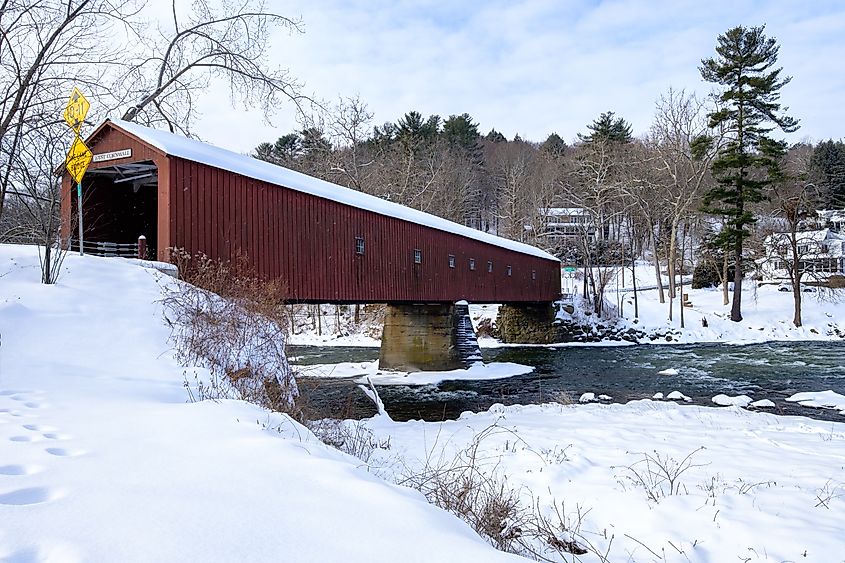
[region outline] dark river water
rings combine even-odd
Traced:
[[[535,367],[535,371],[527,375],[492,381],[447,381],[437,385],[415,386],[378,386],[378,390],[390,415],[396,420],[457,418],[461,412],[485,410],[494,403],[529,404],[569,398],[575,402],[585,392],[610,395],[613,401],[622,403],[635,399],[650,398],[659,391],[665,394],[677,390],[693,399],[692,404],[712,406],[711,397],[721,393],[732,395],[747,394],[755,400],[768,398],[777,404],[771,412],[845,422],[845,417],[834,411],[802,407],[783,400],[796,392],[832,390],[845,395],[845,342],[775,342],[740,346],[717,344],[678,345],[650,345],[615,347],[566,347],[562,348],[528,347],[490,349],[482,350],[485,362],[514,362]],[[328,416],[369,416],[373,413],[371,405],[350,381],[301,378],[303,393],[317,410]],[[378,348],[291,347],[290,354],[301,365],[372,360],[378,357]],[[677,375],[657,375],[665,369],[677,369]]]

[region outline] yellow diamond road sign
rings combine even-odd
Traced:
[[[85,118],[90,107],[90,103],[78,88],[74,87],[64,112],[64,118],[68,125],[78,134],[80,130],[82,123]]]
[[[78,185],[81,181],[93,157],[92,152],[77,135],[66,157],[66,168]]]

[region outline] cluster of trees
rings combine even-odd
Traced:
[[[752,266],[758,242],[767,230],[793,228],[817,207],[845,206],[845,145],[840,141],[790,146],[769,136],[774,131],[793,132],[799,122],[785,114],[779,103],[779,90],[790,82],[776,66],[778,45],[758,27],[737,27],[719,36],[715,56],[702,61],[701,76],[720,90],[705,100],[683,91],[669,90],[657,100],[654,120],[648,132],[636,139],[628,122],[611,112],[601,114],[569,145],[555,132],[539,143],[516,137],[510,140],[494,129],[484,136],[470,115],[426,116],[412,110],[396,121],[373,126],[371,113],[359,98],[343,99],[307,118],[302,129],[255,148],[256,157],[512,239],[543,247],[567,261],[584,267],[584,292],[598,313],[606,312],[605,286],[618,268],[631,267],[637,257],[653,258],[661,302],[668,299],[670,319],[680,273],[691,272],[693,263],[701,263],[722,285],[727,305],[729,281],[733,280],[732,320],[741,320],[741,285]],[[579,208],[589,217],[580,236],[560,238],[547,229],[556,208]],[[796,324],[800,324],[800,290],[795,282]],[[661,285],[661,271],[669,273],[669,288]],[[758,226],[758,217],[776,218]]]

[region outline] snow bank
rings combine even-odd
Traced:
[[[459,520],[427,503],[419,493],[383,482],[359,462],[327,447],[290,419],[239,401],[187,403],[183,371],[173,360],[159,306],[161,273],[120,260],[68,255],[57,286],[41,286],[35,249],[0,244],[0,560],[81,562],[216,561],[360,562],[427,561],[511,561],[517,559],[495,551]]]
[[[831,390],[821,392],[803,392],[795,394],[786,399],[786,401],[795,402],[802,406],[814,408],[819,408],[837,410],[845,416],[845,396],[837,393]]]
[[[730,396],[724,394],[720,394],[712,397],[711,401],[717,405],[724,406],[730,406],[747,407],[752,402],[752,398],[746,395]]]
[[[485,364],[478,362],[465,369],[460,369],[445,371],[409,372],[395,371],[383,371],[378,369],[378,360],[366,362],[346,362],[335,364],[321,364],[298,367],[299,375],[307,377],[342,378],[357,378],[354,382],[363,384],[369,381],[377,385],[409,385],[413,386],[438,384],[444,381],[473,380],[488,380],[503,379],[526,374],[534,371],[533,367],[507,362],[496,362]]]
[[[368,426],[382,439],[389,437],[396,450],[378,453],[373,463],[395,472],[422,466],[465,449],[483,434],[476,455],[485,471],[495,471],[530,507],[532,499],[542,510],[551,510],[552,502],[584,546],[588,543],[607,559],[590,554],[570,559],[582,561],[698,563],[748,561],[828,563],[839,559],[845,548],[845,476],[841,467],[845,456],[845,424],[732,409],[718,409],[644,400],[621,404],[500,406],[478,414],[464,413],[458,421],[394,423],[372,420]],[[674,476],[677,494],[671,494],[657,460]]]

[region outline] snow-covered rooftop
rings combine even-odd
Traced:
[[[503,248],[545,259],[559,261],[556,257],[538,248],[477,230],[430,214],[325,181],[245,155],[224,149],[186,137],[116,119],[110,121],[115,127],[128,133],[167,154],[226,170],[258,180],[285,187],[383,215],[415,223]]]

